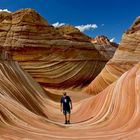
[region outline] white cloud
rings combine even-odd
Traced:
[[[55,27],[59,27],[65,25],[65,23],[61,23],[58,22],[51,24]]]
[[[74,26],[77,28],[82,32],[84,32],[84,31],[98,28],[99,27],[95,24],[86,24],[88,25],[84,25]]]
[[[110,38],[110,42],[114,42],[115,38],[114,36],[111,40]]]
[[[95,24],[85,24],[87,25],[82,25],[74,26],[77,28],[82,32],[86,31],[87,30],[92,30],[97,28],[99,27]],[[59,27],[67,24],[65,23],[61,23],[58,22],[51,24],[55,27]]]
[[[10,13],[10,12],[12,12],[7,9],[0,9],[0,12],[2,12],[2,11]]]

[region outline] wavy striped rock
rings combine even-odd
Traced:
[[[73,107],[71,121],[71,125],[64,125],[63,122],[64,119],[59,107],[59,103],[53,101],[48,98],[45,93],[37,83],[25,72],[21,69],[17,62],[5,61],[0,63],[0,105],[0,139],[5,140],[15,140],[19,139],[38,140],[44,140],[73,139],[77,140],[81,139],[88,140],[108,140],[117,139],[121,140],[128,139],[133,139],[140,140],[140,118],[139,120],[140,112],[140,99],[139,95],[140,87],[140,63],[136,65],[133,69],[125,73],[115,82],[107,88],[102,92],[96,96],[92,97],[79,101],[73,103]]]
[[[0,12],[0,45],[1,55],[2,59],[12,59],[18,61],[24,70],[25,70],[35,78],[37,82],[39,82],[44,88],[48,87],[55,88],[64,88],[81,87],[86,85],[90,83],[98,74],[103,68],[107,61],[114,55],[115,49],[111,49],[113,46],[107,46],[102,47],[102,45],[94,44],[90,42],[90,38],[82,33],[77,29],[69,25],[59,27],[56,28],[48,24],[48,22],[44,19],[38,13],[31,9],[24,9],[12,13]]]
[[[140,61],[140,23],[140,17],[138,17],[134,22],[128,31],[123,35],[122,40],[112,59],[106,64],[104,68],[100,73],[91,83],[86,89],[85,87],[86,92],[90,93],[91,94],[97,94],[104,89],[113,82],[117,80],[122,74],[131,68],[137,63]]]

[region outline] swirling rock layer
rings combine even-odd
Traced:
[[[140,136],[140,118],[139,120],[140,112],[139,108],[140,106],[140,100],[139,96],[140,86],[140,63],[138,64],[132,69],[121,76],[116,82],[111,85],[106,89],[95,97],[91,97],[81,101],[74,102],[73,105],[72,116],[71,120],[72,124],[68,125],[63,125],[63,116],[60,111],[59,107],[59,103],[49,100],[44,92],[36,82],[34,82],[32,78],[19,67],[18,63],[12,62],[1,62],[0,65],[1,70],[0,73],[1,80],[0,81],[0,90],[1,88],[0,97],[0,134],[0,138],[6,140],[13,139],[11,140],[24,139],[33,140],[72,139],[81,139],[90,140],[92,139],[101,140],[108,139],[106,140],[119,139],[134,139],[139,140]]]
[[[122,40],[112,59],[106,64],[104,69],[101,72],[92,82],[86,89],[87,92],[93,94],[97,94],[104,89],[109,85],[119,78],[122,74],[131,68],[137,63],[140,61],[140,23],[140,18],[139,16],[127,32],[123,34]]]
[[[48,23],[34,11],[30,9],[26,9],[12,13],[0,13],[0,30],[1,44],[0,79],[0,139],[5,140],[59,140],[71,139],[80,140],[109,140],[140,139],[140,99],[139,95],[140,87],[140,74],[139,35],[139,19],[123,37],[123,39],[112,60],[110,60],[101,74],[95,80],[99,78],[98,83],[96,81],[95,87],[91,84],[89,90],[92,94],[94,89],[99,94],[95,96],[83,95],[81,88],[76,89],[71,91],[70,87],[76,87],[86,85],[100,72],[107,60],[111,58],[115,49],[108,44],[92,44],[90,38],[81,33],[76,29],[70,26],[64,27],[57,29],[48,25]],[[64,89],[72,95],[73,107],[71,115],[71,125],[64,125],[64,117],[60,109],[60,105],[59,101]],[[110,85],[105,89],[106,85]],[[53,89],[48,89],[49,86]],[[103,91],[99,93],[100,89]],[[114,81],[115,83],[109,84]],[[13,60],[18,60],[18,62]]]
[[[81,87],[86,85],[90,83],[97,75],[102,69],[108,60],[111,58],[115,51],[115,49],[111,50],[112,46],[105,47],[101,47],[101,45],[95,45],[90,42],[90,38],[82,33],[77,29],[69,25],[56,28],[48,24],[49,23],[38,14],[38,13],[31,9],[25,9],[10,13],[0,12],[0,47],[2,55],[2,59],[12,59],[18,61],[22,67],[24,69],[44,87],[62,88]]]

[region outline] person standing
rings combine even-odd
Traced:
[[[65,117],[65,124],[70,124],[70,117],[72,106],[72,102],[70,97],[68,96],[67,96],[66,92],[64,92],[62,97],[61,98],[60,102],[61,106],[60,104],[61,108],[61,112],[62,110]]]

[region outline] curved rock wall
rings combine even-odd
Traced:
[[[63,122],[64,118],[63,117],[62,112],[60,112],[60,104],[55,102],[48,99],[44,92],[39,86],[38,84],[33,81],[31,77],[27,75],[23,70],[19,68],[18,64],[13,62],[1,62],[0,64],[1,70],[0,77],[4,78],[0,82],[0,86],[1,90],[0,95],[0,125],[1,123],[0,131],[1,135],[0,136],[1,139],[29,139],[33,140],[58,139],[90,139],[97,139],[95,140],[105,139],[109,140],[114,139],[140,139],[140,134],[139,130],[140,126],[140,118],[139,120],[140,110],[139,111],[140,101],[139,94],[140,88],[140,63],[133,68],[129,71],[125,73],[115,82],[95,97],[91,97],[87,99],[73,103],[73,108],[71,118],[71,125],[64,125]]]
[[[85,90],[89,93],[93,94],[97,94],[104,89],[109,85],[115,81],[125,72],[131,68],[137,63],[140,61],[140,32],[139,28],[140,26],[139,22],[136,22],[137,21],[139,21],[139,17],[138,17],[134,23],[126,33],[123,34],[122,40],[120,44],[113,57],[105,66],[105,67],[100,73],[91,83]],[[136,25],[135,22],[137,23]]]

